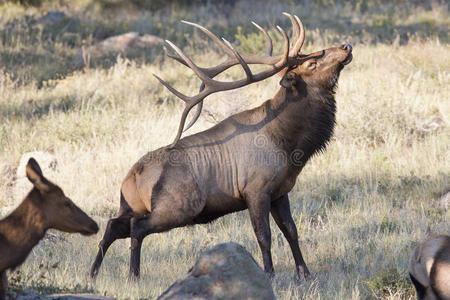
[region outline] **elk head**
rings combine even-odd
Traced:
[[[84,235],[90,235],[94,234],[98,231],[98,227],[95,221],[94,221],[68,198],[65,195],[61,188],[47,180],[43,175],[40,167],[36,160],[31,157],[26,166],[26,175],[29,180],[34,186],[34,188],[38,191],[37,196],[32,198],[38,208],[39,212],[44,223],[44,228],[52,228],[67,232],[80,233]]]
[[[227,55],[228,59],[217,66],[206,68],[199,67],[177,47],[169,41],[165,41],[179,56],[168,55],[172,58],[192,69],[202,82],[199,93],[193,96],[186,96],[175,89],[166,82],[154,74],[156,78],[174,94],[185,102],[185,108],[182,115],[177,135],[174,141],[169,147],[174,147],[180,138],[183,131],[192,126],[200,115],[204,98],[211,94],[216,92],[234,89],[265,79],[278,73],[282,75],[280,83],[285,88],[298,90],[306,85],[326,89],[333,93],[340,72],[346,64],[350,63],[352,56],[352,47],[348,44],[305,55],[300,52],[305,39],[305,32],[303,24],[299,18],[287,13],[282,13],[289,18],[293,26],[292,41],[291,46],[288,36],[282,28],[277,26],[284,39],[284,54],[277,56],[272,56],[272,41],[267,31],[257,24],[253,23],[267,38],[267,54],[263,56],[249,56],[240,54],[228,41],[219,38],[204,27],[194,23],[183,21],[181,22],[198,28],[211,38]],[[214,80],[214,77],[237,64],[241,65],[246,75],[245,79],[232,82],[225,82]],[[256,74],[252,74],[248,64],[261,64],[273,66],[272,68]],[[191,109],[197,105],[197,110],[191,122],[185,127],[186,118]]]
[[[300,88],[306,86],[327,90],[333,93],[337,82],[340,72],[352,59],[352,46],[349,44],[345,44],[339,47],[336,47],[323,50],[306,55],[299,54],[297,58],[297,62],[291,61],[292,65],[288,67],[280,82],[280,85],[286,88]]]

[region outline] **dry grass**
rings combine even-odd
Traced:
[[[449,233],[449,212],[438,207],[437,198],[450,189],[450,135],[448,129],[450,122],[450,50],[448,44],[431,39],[424,41],[411,41],[404,45],[369,45],[359,44],[354,47],[354,61],[342,72],[337,95],[338,110],[335,137],[325,153],[313,158],[304,169],[290,195],[293,214],[300,233],[301,246],[305,259],[315,276],[313,280],[297,284],[290,249],[276,226],[272,224],[273,257],[276,273],[273,285],[279,299],[352,299],[369,298],[412,299],[414,294],[407,278],[407,261],[414,244],[431,232]],[[89,238],[55,233],[57,238],[45,240],[36,247],[24,265],[10,275],[13,287],[27,286],[43,292],[64,291],[91,291],[121,298],[155,298],[173,282],[185,274],[201,251],[218,243],[232,241],[242,244],[261,263],[260,253],[246,212],[226,216],[211,224],[179,229],[147,237],[143,246],[142,277],[138,285],[125,282],[128,271],[129,241],[119,241],[111,247],[96,282],[89,282],[87,275],[108,217],[114,215],[119,203],[119,186],[127,171],[140,156],[169,142],[173,139],[182,106],[150,74],[156,72],[185,91],[195,93],[197,83],[184,68],[170,61],[139,66],[121,59],[112,68],[78,71],[60,80],[48,81],[39,90],[34,83],[19,85],[5,73],[0,74],[0,172],[5,180],[0,180],[0,205],[9,207],[3,210],[3,215],[16,204],[18,199],[12,199],[8,177],[24,152],[37,150],[53,152],[59,161],[57,172],[47,174],[63,188],[70,197],[99,221],[102,228],[97,236]],[[228,97],[235,103],[244,99],[251,107],[274,95],[279,79],[273,78],[232,93],[222,93],[207,100],[208,110],[220,112],[214,101]],[[432,119],[442,119],[447,126],[431,131],[423,130]],[[212,125],[208,119],[202,119],[190,132],[200,131]],[[205,64],[212,64],[214,54],[205,53],[196,58]],[[324,40],[310,38],[308,50],[319,49]],[[236,68],[227,76],[235,78],[240,72]]]

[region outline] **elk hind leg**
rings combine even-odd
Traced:
[[[427,288],[420,283],[411,273],[409,273],[410,277],[411,280],[415,288],[417,294],[417,298],[420,299],[424,299],[425,296],[427,292]]]
[[[161,201],[164,205],[157,206],[148,214],[144,216],[136,216],[131,219],[131,230],[130,234],[131,238],[131,246],[130,269],[129,278],[132,280],[138,280],[140,273],[140,262],[142,243],[145,237],[150,234],[164,232],[174,228],[181,227],[189,224],[193,224],[193,220],[200,212],[200,210],[194,209],[188,209],[187,211],[181,202],[181,207],[176,207],[175,202],[173,201]]]
[[[310,276],[310,273],[307,267],[300,250],[298,239],[298,235],[296,226],[291,214],[289,200],[288,195],[286,195],[271,204],[271,212],[272,216],[288,242],[295,260],[296,268],[297,273],[300,280],[304,279]]]
[[[131,216],[120,216],[122,217],[114,218],[109,220],[103,238],[99,244],[99,249],[95,260],[91,268],[90,274],[91,278],[95,278],[98,274],[99,269],[108,249],[111,245],[116,239],[121,239],[126,238],[130,236],[130,224]]]

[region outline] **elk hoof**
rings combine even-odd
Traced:
[[[128,277],[128,282],[131,283],[137,283],[139,281],[140,275],[134,270],[132,271],[131,271]]]
[[[311,278],[312,278],[312,276],[307,267],[299,266],[298,267],[298,272],[297,270],[299,281],[302,281],[307,280]]]

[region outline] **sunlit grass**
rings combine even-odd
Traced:
[[[338,107],[336,131],[327,151],[313,158],[302,171],[290,196],[294,218],[299,230],[301,248],[315,279],[298,284],[289,247],[276,226],[272,224],[273,257],[276,273],[273,285],[278,299],[357,299],[371,297],[395,299],[413,299],[414,291],[408,283],[407,266],[409,255],[415,243],[431,232],[449,233],[449,212],[438,206],[437,199],[450,189],[450,136],[448,128],[450,124],[450,45],[433,38],[404,44],[354,44],[354,61],[342,71],[336,98]],[[119,241],[111,247],[96,282],[88,280],[87,275],[107,220],[118,209],[120,184],[132,164],[145,153],[171,142],[175,134],[182,108],[181,102],[164,89],[151,74],[155,72],[189,95],[197,92],[198,82],[189,71],[177,63],[169,61],[139,65],[125,59],[120,59],[110,68],[75,71],[58,80],[45,80],[39,89],[36,81],[20,82],[4,72],[0,73],[0,204],[3,216],[21,201],[12,197],[12,175],[23,153],[36,150],[52,152],[58,160],[58,170],[45,174],[60,185],[77,204],[95,217],[102,227],[98,235],[91,238],[55,233],[58,238],[43,241],[35,248],[26,263],[10,276],[12,287],[29,287],[44,293],[64,291],[87,291],[122,298],[155,298],[171,284],[187,272],[201,251],[221,242],[233,241],[244,245],[261,265],[261,258],[247,212],[242,212],[224,217],[211,224],[179,229],[147,237],[143,246],[142,277],[139,284],[126,283],[129,265],[129,240]],[[279,78],[275,77],[236,91],[214,95],[205,100],[205,109],[220,120],[235,108],[241,110],[258,105],[274,95],[279,85]],[[313,31],[308,31],[306,50],[311,51],[332,45]],[[194,56],[200,65],[214,65],[221,56],[207,51]],[[213,118],[205,116],[187,133],[192,133],[211,127]],[[428,130],[426,125],[437,118],[445,124],[436,130]],[[224,78],[235,78],[244,75],[239,68],[233,68]],[[377,288],[385,281],[393,281],[384,288]]]

